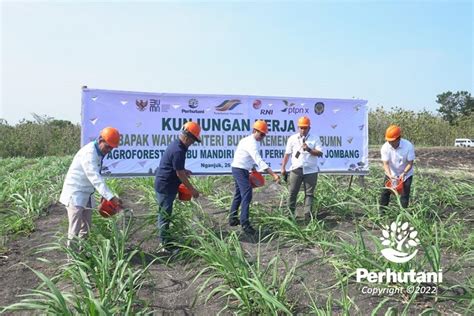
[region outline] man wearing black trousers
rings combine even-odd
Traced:
[[[249,180],[249,170],[253,169],[253,165],[257,165],[258,170],[267,172],[272,176],[274,181],[278,182],[280,178],[272,170],[263,160],[259,152],[259,144],[264,138],[268,132],[268,128],[265,121],[259,120],[254,123],[252,134],[242,139],[241,139],[235,152],[233,161],[231,165],[232,169],[232,173],[235,183],[235,192],[230,211],[229,222],[229,226],[236,226],[241,224],[244,232],[250,235],[255,235],[256,231],[251,225],[249,219],[249,206],[252,199],[252,189]],[[238,208],[241,207],[240,222],[238,218]]]
[[[400,198],[401,204],[403,208],[407,208],[409,204],[410,191],[413,177],[413,165],[415,158],[414,146],[408,140],[401,138],[401,128],[395,125],[391,125],[386,129],[385,139],[388,141],[381,147],[381,157],[385,174],[384,181],[384,187],[387,180],[396,181],[403,181],[403,189]],[[385,210],[389,203],[392,190],[384,188],[381,195],[380,204],[380,208],[381,214]]]

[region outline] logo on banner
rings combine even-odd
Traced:
[[[159,100],[154,99],[150,99],[149,101],[150,105],[150,112],[160,112],[161,109],[160,108],[161,100],[157,99]]]
[[[222,112],[230,111],[234,109],[239,105],[241,104],[241,101],[237,99],[232,99],[234,100],[226,100],[222,102],[222,103],[215,107],[215,110]]]
[[[149,108],[149,112],[167,112],[171,105],[167,104],[161,104],[161,100],[159,99],[149,99],[147,100],[137,99],[136,102],[137,109],[142,112],[146,110],[147,106]]]
[[[282,100],[285,106],[285,108],[280,111],[285,112],[287,112],[287,114],[309,114],[309,109],[302,107],[305,104],[297,105],[296,103],[287,101],[288,100]]]
[[[193,109],[197,108],[199,103],[197,99],[193,98],[188,100],[188,104],[189,108]]]
[[[196,98],[192,98],[188,100],[188,107],[191,109],[181,109],[182,114],[183,113],[190,114],[202,114],[206,112],[203,110],[198,110],[197,108],[199,104],[198,100]]]
[[[394,221],[390,226],[385,226],[383,227],[381,240],[383,245],[388,247],[381,250],[382,255],[388,260],[395,263],[405,263],[412,259],[416,254],[418,250],[414,248],[419,245],[420,241],[417,237],[418,232],[406,222],[402,224]],[[410,252],[411,248],[415,249]]]
[[[136,105],[138,110],[141,111],[145,111],[145,110],[148,105],[148,101],[144,100],[136,100]]]
[[[321,115],[324,111],[325,106],[323,102],[318,102],[316,103],[315,103],[314,107],[314,111],[317,115]]]
[[[257,100],[259,99],[255,100],[254,100],[252,105],[254,109],[258,110],[259,109],[261,108],[261,104],[262,104],[261,100]]]

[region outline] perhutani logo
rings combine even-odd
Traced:
[[[189,108],[193,109],[197,108],[199,103],[197,99],[193,98],[188,100],[188,104]]]
[[[382,240],[382,245],[387,246],[387,247],[381,250],[382,255],[388,260],[395,263],[404,263],[409,261],[415,256],[419,249],[414,249],[410,254],[410,248],[414,248],[420,244],[417,231],[406,222],[402,224],[399,222],[392,222],[390,226],[384,226],[382,232],[382,237],[379,238]]]
[[[202,110],[198,110],[197,108],[199,104],[198,100],[194,98],[192,98],[188,100],[188,107],[191,109],[181,109],[182,114],[183,113],[190,114],[202,114],[206,111]]]
[[[415,249],[421,242],[417,237],[418,233],[408,222],[403,223],[395,221],[389,225],[383,226],[381,238],[382,244],[387,247],[381,250],[382,255],[388,260],[395,263],[405,263],[414,258],[419,249]],[[428,272],[424,271],[418,272],[413,269],[404,272],[392,271],[389,267],[385,271],[377,272],[373,272],[363,268],[356,269],[356,282],[366,281],[372,283],[441,283],[443,278],[442,269],[437,272]]]

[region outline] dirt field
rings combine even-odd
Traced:
[[[8,244],[8,252],[0,256],[0,279],[3,286],[0,289],[0,307],[19,301],[17,295],[22,294],[38,285],[38,279],[25,265],[49,275],[53,274],[57,266],[46,264],[35,259],[42,256],[58,264],[64,263],[63,254],[51,252],[35,255],[36,248],[49,242],[55,241],[56,235],[66,233],[67,219],[64,207],[59,204],[53,204],[48,209],[47,213],[37,221],[36,230],[28,236],[19,237]],[[150,271],[150,277],[140,294],[140,298],[150,303],[151,308],[157,310],[156,315],[215,315],[227,302],[217,299],[211,299],[207,304],[203,304],[202,298],[198,298],[197,304],[193,305],[199,283],[191,283],[197,270],[192,263],[172,262],[167,265],[160,263],[154,264]],[[474,149],[452,148],[422,148],[416,150],[417,156],[416,165],[420,170],[438,168],[463,172],[474,180]],[[321,250],[317,248],[279,247],[275,240],[263,245],[265,252],[264,261],[271,260],[278,250],[284,259],[293,264],[295,257],[301,263],[322,256]],[[334,280],[329,279],[329,267],[316,261],[301,268],[298,272],[297,278],[302,278],[312,293],[320,291],[333,284]],[[349,284],[349,296],[356,301],[359,309],[356,313],[364,315],[373,310],[383,298],[362,295],[356,284]],[[238,230],[227,226],[227,210],[214,209],[205,197],[198,199],[204,208],[212,217],[216,229],[220,228],[224,231]],[[296,313],[306,313],[309,301],[302,286],[297,281],[288,294],[296,304]],[[330,216],[324,220],[335,231],[354,231],[355,227],[352,221]],[[136,215],[144,214],[149,211],[138,203],[138,197],[137,192],[123,196],[126,206],[133,208]],[[271,195],[273,190],[279,190],[276,186],[270,185],[254,196],[254,200],[267,204],[266,197]],[[147,253],[153,254],[158,245],[156,241],[151,240],[144,243],[141,248]],[[243,247],[250,253],[255,253],[257,245],[241,236]],[[379,151],[371,151],[369,156],[372,164],[376,164],[379,157]],[[448,301],[442,306],[444,313],[449,314],[454,303]],[[144,231],[133,237],[132,243],[148,233]],[[421,304],[412,311],[420,311],[427,306]],[[469,217],[472,225],[472,213],[467,212],[465,217]],[[319,304],[324,305],[323,299]],[[341,293],[335,293],[336,297]]]

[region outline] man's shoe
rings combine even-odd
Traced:
[[[237,218],[230,218],[229,221],[229,225],[232,226],[236,226],[240,225],[240,220]]]
[[[257,235],[257,231],[251,226],[247,226],[243,228],[243,230],[246,234],[251,235]]]

